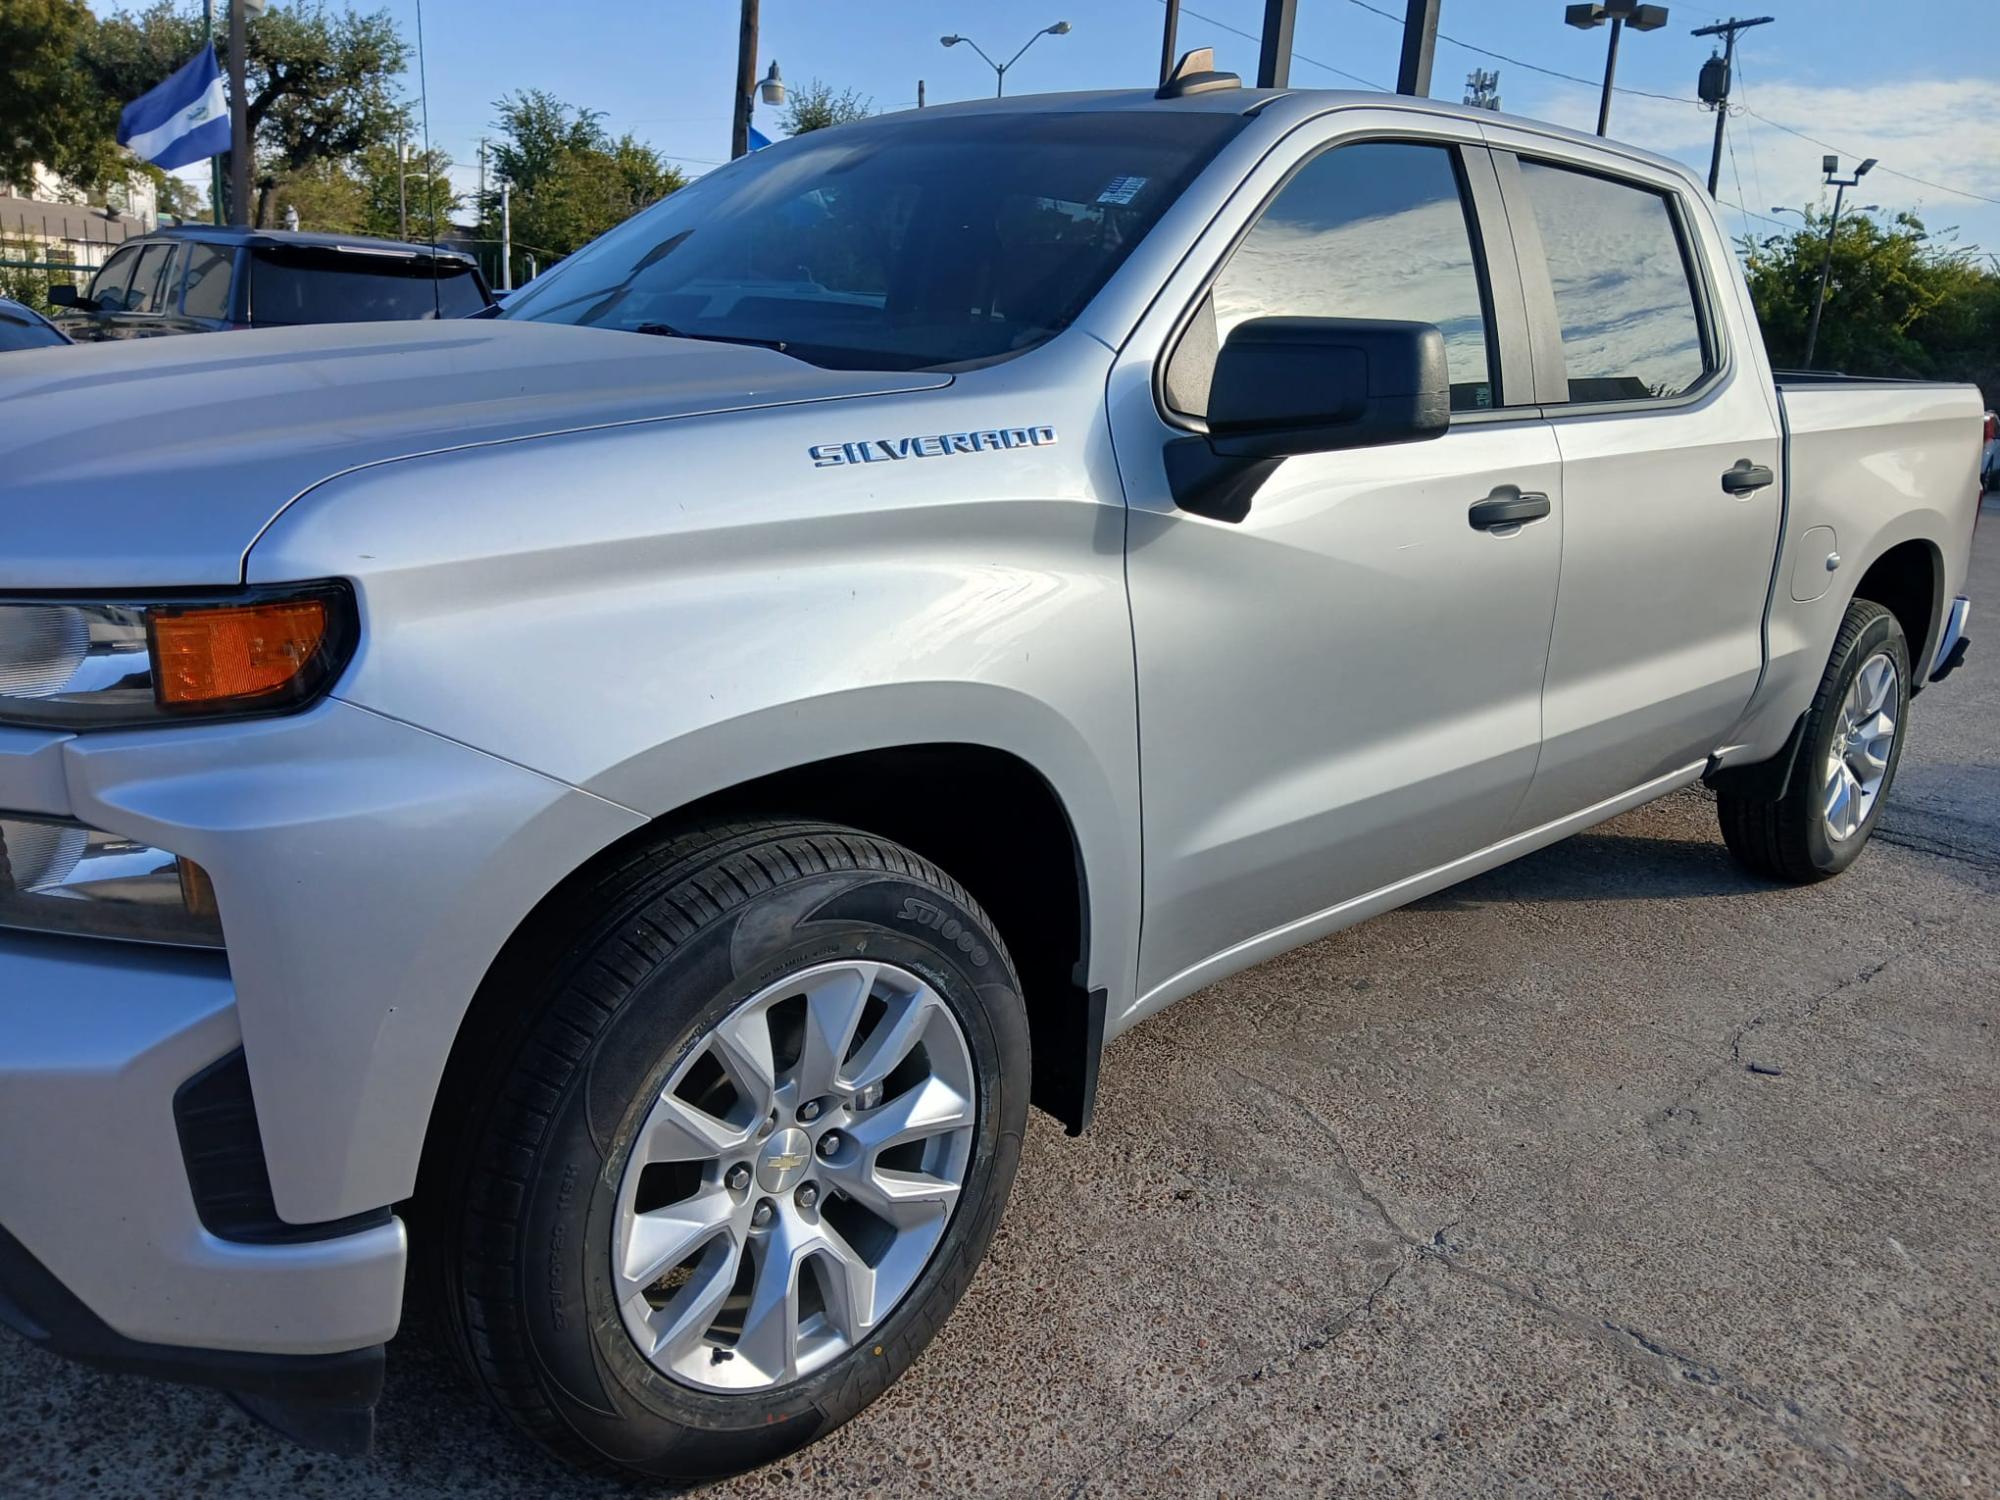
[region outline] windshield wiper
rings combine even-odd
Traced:
[[[692,340],[744,345],[767,348],[779,352],[788,352],[788,345],[786,341],[720,333],[690,331],[662,322],[653,321],[634,325],[629,331],[641,334],[681,338]]]

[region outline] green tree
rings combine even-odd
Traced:
[[[501,137],[492,154],[497,178],[512,188],[511,215],[517,257],[531,253],[541,267],[568,254],[636,212],[685,184],[685,176],[629,133],[614,142],[604,130],[598,112],[570,107],[546,91],[528,90],[504,98],[495,104]],[[500,194],[496,185],[481,205],[483,235],[496,237],[500,218]]]
[[[272,9],[247,23],[245,113],[255,152],[253,223],[271,224],[273,195],[285,179],[323,162],[340,160],[392,139],[403,115],[391,88],[406,63],[407,47],[389,12],[333,11],[313,0]],[[73,37],[79,71],[87,81],[88,105],[68,115],[68,139],[59,152],[44,157],[64,175],[89,186],[130,169],[130,160],[113,143],[119,111],[183,64],[203,43],[199,0],[155,0],[146,10],[108,14]],[[219,27],[218,56],[227,68],[227,31]],[[0,5],[67,3],[63,0],[0,0]]]
[[[1919,217],[1905,213],[1883,222],[1858,212],[1844,215],[1832,240],[1831,268],[1814,361],[1817,368],[1858,373],[1976,381],[1991,404],[2000,397],[2000,275],[1992,261],[1927,230]],[[1828,251],[1828,215],[1808,209],[1803,229],[1743,243],[1746,274],[1773,363],[1782,369],[1802,366],[1815,291]]]
[[[34,164],[42,163],[87,188],[99,184],[115,154],[116,107],[110,107],[82,60],[98,23],[83,0],[0,0],[0,179],[26,186]]]
[[[788,136],[792,136],[869,117],[873,112],[871,98],[859,96],[852,88],[835,93],[833,87],[814,77],[806,86],[790,92],[782,127]]]

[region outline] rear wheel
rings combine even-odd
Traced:
[[[447,1303],[477,1376],[505,1413],[573,1463],[679,1481],[715,1477],[773,1459],[823,1434],[867,1405],[910,1364],[955,1304],[988,1245],[1016,1168],[1027,1103],[1027,1028],[1016,976],[998,936],[964,890],[909,850],[848,830],[797,824],[718,829],[681,841],[614,875],[594,894],[597,916],[554,952],[525,1002],[533,1019],[490,1076],[488,1105],[468,1134],[457,1177]]]
[[[1833,652],[1805,722],[1802,742],[1785,795],[1773,802],[1718,791],[1718,815],[1725,842],[1738,861],[1755,873],[1796,883],[1809,883],[1837,875],[1856,859],[1872,833],[1899,763],[1912,681],[1908,644],[1896,619],[1885,607],[1860,599],[1849,604]]]

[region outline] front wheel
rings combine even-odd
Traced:
[[[1788,788],[1777,801],[1761,801],[1718,791],[1718,815],[1725,843],[1739,863],[1755,873],[1795,883],[1810,883],[1835,876],[1855,861],[1873,831],[1899,764],[1912,684],[1909,647],[1895,615],[1872,601],[1855,600],[1848,606],[1832,654],[1806,719],[1801,743]]]
[[[467,1136],[447,1281],[449,1308],[476,1374],[505,1414],[574,1464],[678,1481],[715,1477],[766,1462],[811,1441],[865,1407],[911,1363],[956,1303],[988,1245],[1016,1169],[1027,1107],[1028,1029],[1014,968],[985,915],[950,878],[908,850],[850,830],[798,824],[737,827],[696,835],[617,872],[582,906],[598,915],[550,956],[519,1046],[495,1068],[490,1104]]]

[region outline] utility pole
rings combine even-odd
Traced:
[[[483,137],[479,139],[478,164],[478,195],[476,201],[481,222],[486,210],[485,197],[487,189],[486,163],[487,159],[487,139]]]
[[[1407,0],[1406,15],[1400,58],[1397,88],[1398,95],[1428,97],[1439,17],[1439,0]]]
[[[1297,0],[1265,0],[1257,84],[1261,88],[1288,88],[1297,6]]]
[[[404,124],[399,123],[398,143],[399,238],[408,241],[406,176],[407,148]]]
[[[926,107],[926,95],[925,80],[918,79],[916,106],[919,110]]]
[[[503,179],[501,187],[502,258],[501,269],[502,291],[511,291],[513,287],[511,265],[511,182]]]
[[[229,65],[231,125],[231,222],[240,227],[249,225],[250,150],[245,79],[246,67],[246,31],[245,0],[229,0]]]
[[[731,160],[748,154],[755,77],[755,57],[758,39],[759,17],[759,0],[741,0],[739,45],[732,113]]]
[[[1733,17],[1726,22],[1695,29],[1691,34],[1698,37],[1721,35],[1725,38],[1723,53],[1719,57],[1713,56],[1704,64],[1700,73],[1698,91],[1701,101],[1715,110],[1716,119],[1711,161],[1707,186],[1712,197],[1717,193],[1732,76],[1734,46],[1738,31],[1773,22],[1774,17],[1766,16],[1740,20]]]
[[[211,167],[212,215],[214,224],[219,227],[224,224],[224,190],[222,157],[210,157]],[[214,39],[214,0],[205,0],[204,11],[204,42],[212,48]]]
[[[1163,86],[1171,75],[1177,56],[1177,40],[1180,11],[1180,0],[1164,0],[1164,16],[1162,38],[1159,84]]]
[[[1836,186],[1836,199],[1828,226],[1825,253],[1815,295],[1804,359],[1805,369],[1812,369],[1825,298],[1827,290],[1836,235],[1842,209],[1845,187],[1854,186],[1877,164],[1877,159],[1869,158],[1860,163],[1851,177],[1843,179],[1838,176],[1839,158],[1830,154],[1823,157],[1822,166],[1826,184]]]

